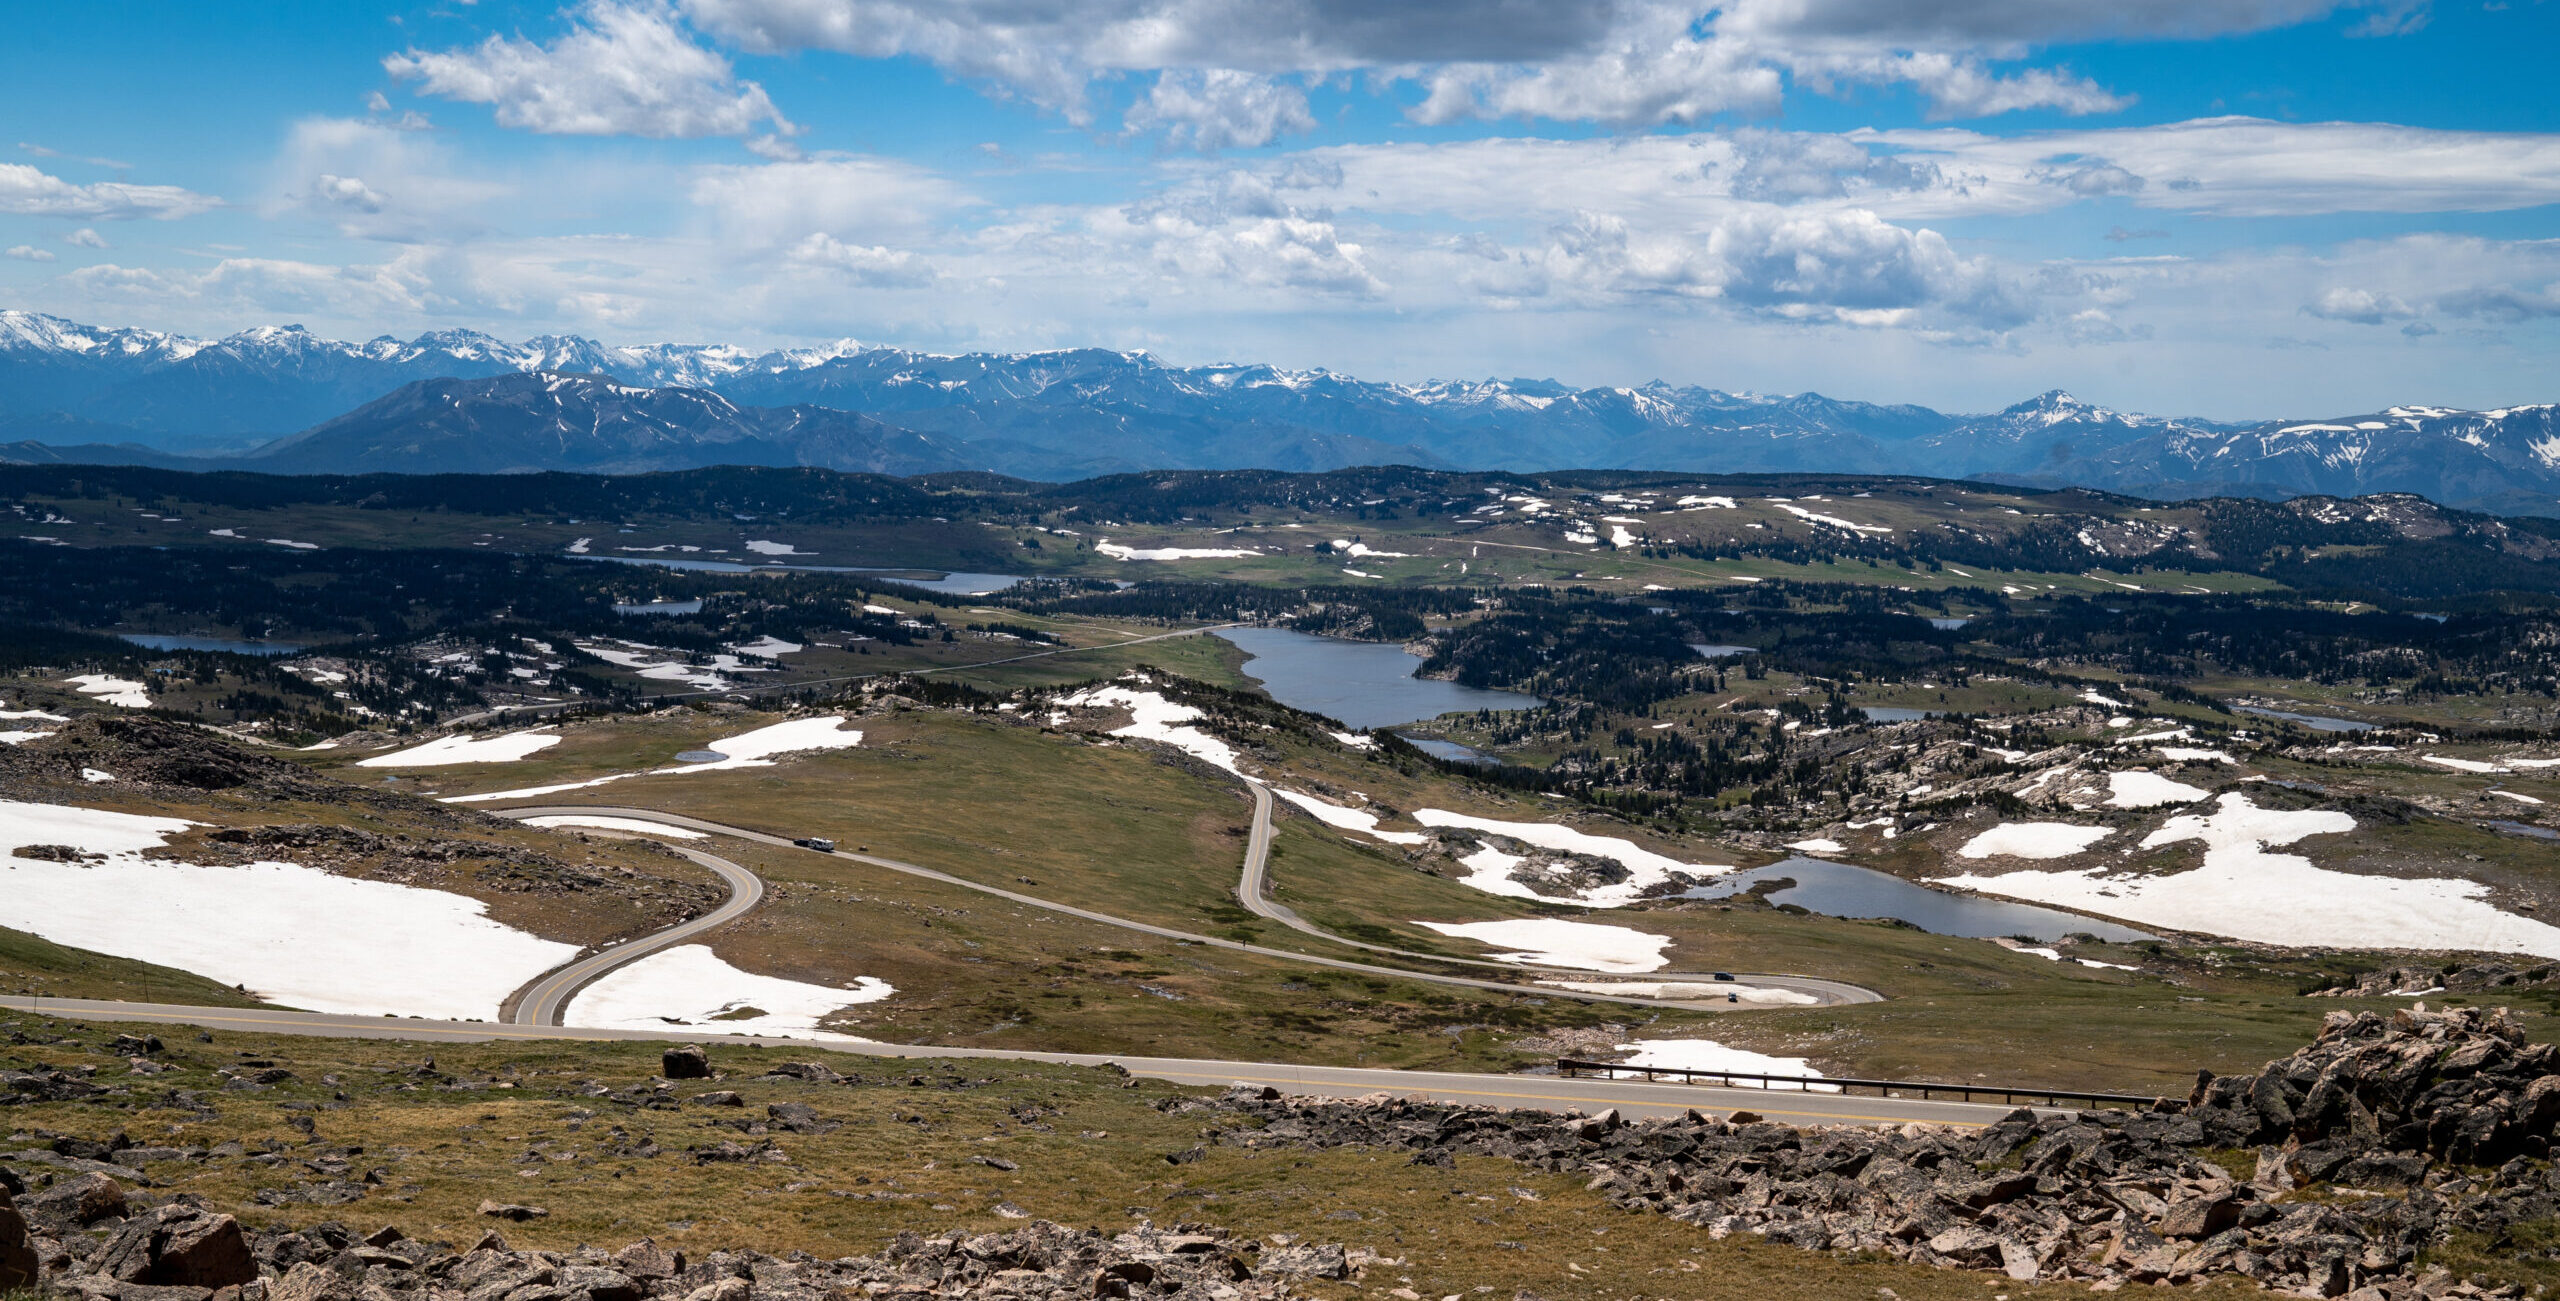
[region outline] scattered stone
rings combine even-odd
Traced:
[[[492,1200],[484,1200],[478,1208],[478,1215],[514,1222],[523,1222],[548,1216],[547,1209],[529,1205],[496,1202]]]
[[[706,1050],[698,1045],[684,1045],[666,1049],[662,1056],[662,1077],[671,1080],[711,1078],[712,1073]]]
[[[741,1107],[745,1104],[742,1096],[734,1091],[721,1090],[694,1095],[692,1101],[702,1105],[724,1107]]]

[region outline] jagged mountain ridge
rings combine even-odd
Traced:
[[[212,342],[0,310],[0,439],[44,444],[42,454],[0,450],[0,458],[166,461],[170,452],[241,454],[279,468],[319,454],[305,435],[264,447],[272,435],[315,428],[421,381],[493,379],[529,373],[594,373],[631,388],[709,390],[743,410],[802,408],[861,413],[926,439],[887,453],[890,461],[1058,480],[1158,468],[1321,470],[1368,463],[1527,471],[1580,468],[1769,472],[1818,470],[1976,477],[2041,485],[2075,484],[2153,496],[2414,493],[2467,508],[2548,513],[2560,500],[2560,434],[2551,405],[2469,412],[2414,405],[2362,416],[2242,423],[2124,414],[2052,391],[1993,414],[1946,414],[1925,407],[1667,385],[1578,388],[1551,380],[1491,379],[1404,385],[1246,363],[1173,368],[1146,354],[1095,349],[942,355],[854,344],[758,352],[726,345],[607,346],[569,335],[514,342],[460,330],[347,344],[295,327],[262,327]],[[685,468],[701,455],[786,454],[758,424],[718,436],[651,442],[634,431],[597,430],[598,448],[552,447],[534,468]],[[368,468],[395,469],[397,438],[378,439]],[[820,433],[793,457],[831,456]]]
[[[424,380],[227,464],[237,468],[286,473],[501,473],[563,470],[598,473],[633,473],[701,465],[805,466],[902,476],[968,468],[966,455],[930,436],[886,425],[862,415],[807,405],[775,408],[742,407],[704,388],[630,386],[601,375],[533,371],[485,378]]]

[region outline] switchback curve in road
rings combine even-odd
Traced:
[[[887,1044],[855,1040],[814,1040],[766,1036],[705,1036],[699,1028],[662,1031],[539,1026],[317,1013],[268,1008],[229,1008],[51,998],[0,995],[0,1006],[82,1021],[188,1025],[246,1033],[424,1042],[635,1041],[704,1043],[717,1052],[722,1046],[754,1044],[893,1059],[1016,1060],[1087,1066],[1119,1065],[1133,1074],[1188,1085],[1218,1086],[1236,1082],[1272,1086],[1291,1096],[1345,1097],[1377,1092],[1454,1103],[1541,1110],[1617,1108],[1632,1116],[1677,1116],[1689,1109],[1746,1110],[1798,1125],[1862,1125],[1915,1122],[1979,1127],[2014,1111],[2010,1106],[1848,1094],[1804,1093],[1624,1080],[1445,1072]]]
[[[1185,931],[1103,913],[992,886],[922,866],[856,851],[838,851],[834,856],[976,892],[1067,916],[1181,942],[1363,974],[1480,990],[1584,1002],[1695,1010],[1728,1010],[1729,1005],[1719,1002],[1651,999],[1577,991],[1426,972],[1295,952]],[[684,815],[637,807],[601,805],[546,805],[486,810],[495,814],[519,819],[552,816],[606,816],[651,822],[782,848],[799,848],[792,839]]]
[[[714,929],[749,912],[761,902],[766,889],[760,877],[733,861],[682,845],[665,846],[717,874],[729,889],[729,898],[706,914],[639,938],[604,947],[535,978],[501,1005],[501,1019],[517,1025],[556,1026],[563,1023],[567,1003],[587,986],[614,970]]]

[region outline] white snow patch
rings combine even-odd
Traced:
[[[2262,810],[2241,793],[2225,793],[2214,813],[2176,816],[2142,842],[2145,848],[2197,839],[2207,846],[2199,869],[2162,876],[2109,876],[2103,868],[1957,876],[1940,884],[2116,917],[2144,924],[2283,945],[2509,952],[2560,958],[2560,928],[2506,913],[2485,902],[2489,887],[2474,881],[2439,878],[2403,879],[2327,871],[2301,856],[2266,852],[2312,835],[2346,833],[2356,824],[2341,812]]]
[[[793,544],[783,543],[760,539],[751,539],[744,543],[745,549],[756,554],[768,556],[785,557],[813,555],[817,553],[799,551]]]
[[[1526,919],[1471,923],[1415,923],[1444,935],[1520,950],[1489,955],[1496,961],[1607,972],[1639,973],[1657,970],[1668,963],[1662,951],[1672,942],[1671,938],[1622,927],[1555,919]]]
[[[2541,805],[2547,802],[2538,798],[2514,792],[2500,790],[2487,792],[2493,796],[2529,805]]]
[[[408,749],[359,760],[357,766],[382,768],[435,766],[459,764],[515,762],[560,742],[561,736],[536,730],[491,736],[448,736]]]
[[[15,729],[0,732],[0,744],[19,745],[31,741],[55,735],[53,731],[41,730]]]
[[[767,634],[759,637],[756,641],[730,646],[730,650],[741,655],[772,658],[787,654],[797,653],[805,649],[804,645],[780,639]]]
[[[1257,550],[1242,548],[1135,548],[1102,540],[1094,545],[1097,553],[1125,561],[1162,561],[1219,558],[1242,558],[1260,555]]]
[[[2156,748],[2158,753],[2168,760],[2183,762],[2210,761],[2236,765],[2239,761],[2227,752],[2219,749],[2210,748],[2161,746]]]
[[[501,1002],[525,981],[577,955],[577,949],[490,921],[483,903],[457,894],[337,876],[283,861],[212,867],[141,858],[194,822],[64,806],[0,801],[0,851],[40,844],[65,844],[107,859],[85,864],[0,857],[0,923],[64,944],[179,968],[245,987],[276,1003],[339,1014],[494,1019]]]
[[[875,977],[861,977],[850,987],[838,988],[759,975],[735,968],[702,944],[675,946],[610,973],[582,992],[569,1006],[564,1019],[568,1025],[588,1028],[661,1030],[676,1027],[698,1028],[709,1034],[792,1035],[861,1042],[857,1037],[818,1030],[819,1020],[845,1007],[881,1001],[896,993],[894,987]],[[747,1009],[762,1014],[745,1018],[733,1015]]]
[[[2479,774],[2494,774],[2508,771],[2498,764],[2447,756],[2427,755],[2421,757],[2423,761],[2458,771]]]
[[[1355,733],[1332,731],[1328,731],[1328,735],[1347,748],[1362,750],[1375,749],[1376,743],[1373,738]]]
[[[1551,850],[1611,859],[1630,870],[1627,881],[1581,890],[1573,900],[1592,907],[1621,907],[1643,897],[1646,891],[1680,876],[1721,874],[1733,870],[1731,866],[1684,863],[1643,848],[1624,838],[1594,835],[1560,824],[1504,821],[1427,808],[1415,811],[1413,817],[1425,826],[1462,828],[1498,835]],[[1490,850],[1460,861],[1475,869],[1465,883],[1498,894],[1555,900],[1500,878],[1522,859]],[[1486,866],[1499,859],[1509,859],[1509,864],[1490,871]]]
[[[1332,544],[1336,551],[1357,558],[1408,558],[1412,553],[1397,552],[1374,549],[1364,543],[1345,540],[1335,540]]]
[[[1970,860],[1997,856],[2042,859],[2060,858],[2081,852],[2111,833],[2110,828],[2051,822],[2004,823],[1976,836],[1959,849],[1959,855]]]
[[[1786,847],[1798,850],[1806,853],[1837,854],[1845,852],[1845,847],[1833,840],[1826,838],[1815,838],[1794,842],[1789,842]]]
[[[1619,1050],[1634,1052],[1619,1067],[1653,1067],[1707,1071],[1732,1071],[1753,1074],[1820,1078],[1821,1074],[1806,1058],[1773,1056],[1726,1046],[1712,1040],[1671,1040],[1644,1040],[1618,1045]],[[1812,1085],[1810,1092],[1840,1092],[1837,1085]],[[1726,1082],[1736,1087],[1765,1087],[1760,1082],[1737,1080]],[[1622,1069],[1613,1073],[1620,1078],[1641,1078],[1640,1072],[1632,1074]]]
[[[1109,735],[1153,740],[1170,745],[1225,770],[1243,776],[1237,765],[1238,753],[1227,743],[1196,728],[1181,726],[1204,716],[1199,709],[1174,703],[1158,693],[1139,691],[1117,685],[1093,688],[1058,700],[1061,705],[1085,708],[1123,707],[1130,711],[1134,721]]]
[[[2128,702],[2109,697],[2092,688],[2084,690],[2080,698],[2086,702],[2116,708],[2133,708]]]
[[[1797,991],[1725,982],[1647,982],[1542,980],[1537,982],[1541,986],[1592,993],[1617,994],[1630,997],[1659,999],[1732,1001],[1749,1005],[1778,1006],[1804,1006],[1818,1003],[1818,998]]]
[[[85,674],[63,680],[65,685],[73,686],[80,694],[94,697],[107,704],[122,708],[147,709],[152,705],[145,683],[101,674]]]
[[[725,756],[722,760],[678,764],[662,768],[611,774],[582,781],[442,798],[441,803],[482,802],[535,797],[600,786],[634,777],[771,767],[775,756],[858,746],[864,733],[844,728],[843,716],[828,715],[783,722],[711,742],[705,747]]]
[[[2110,774],[2110,796],[2106,803],[2116,808],[2146,808],[2175,803],[2189,803],[2204,799],[2209,794],[2204,789],[2172,780],[2155,773],[2140,771],[2118,771]]]
[[[282,546],[290,549],[305,550],[316,550],[320,549],[319,545],[280,538],[263,539],[266,544]]]
[[[567,553],[580,555],[589,554],[593,540],[591,537],[580,537],[571,542],[566,549]]]
[[[1311,795],[1273,787],[1273,792],[1330,826],[1361,833],[1388,843],[1413,845],[1427,842],[1430,838],[1426,833],[1382,831],[1376,827],[1380,819],[1377,814],[1332,803]]]
[[[525,825],[550,829],[563,828],[588,828],[649,834],[678,839],[705,839],[708,833],[646,820],[602,815],[549,815],[522,820]]]

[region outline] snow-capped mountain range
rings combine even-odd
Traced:
[[[285,471],[672,468],[744,459],[902,472],[968,467],[1050,480],[1155,468],[1327,469],[1380,462],[1477,469],[1623,468],[1728,472],[1846,471],[2081,485],[2155,496],[2416,493],[2456,506],[2560,514],[2560,411],[2547,404],[2477,412],[2411,405],[2368,414],[2243,424],[2124,414],[2051,392],[1991,414],[1663,384],[1580,388],[1549,380],[1493,379],[1403,385],[1259,365],[1169,366],[1146,354],[1090,349],[948,356],[856,344],[761,352],[725,345],[608,346],[570,335],[511,342],[464,329],[352,343],[323,339],[297,326],[262,327],[212,341],[0,310],[0,443],[0,459],[217,464]]]

